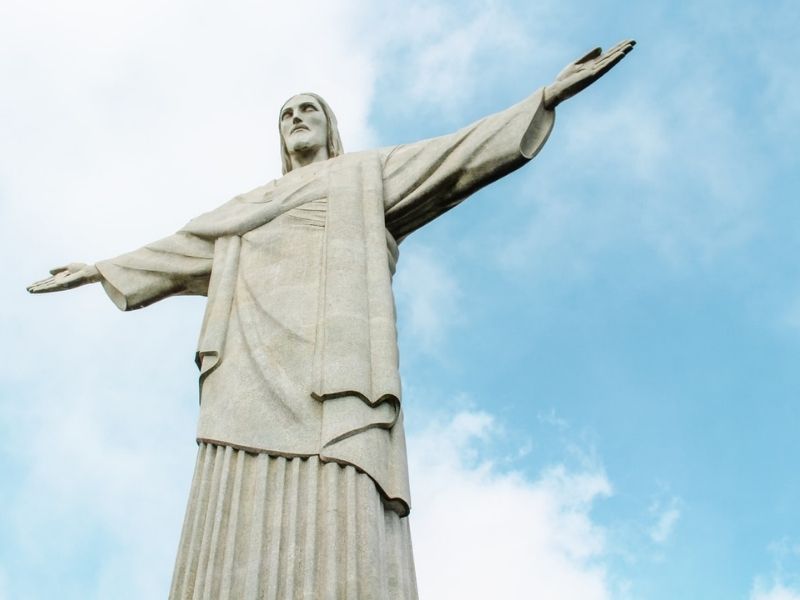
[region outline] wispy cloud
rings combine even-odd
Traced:
[[[678,498],[673,496],[667,500],[659,500],[650,505],[649,513],[655,518],[655,522],[649,530],[649,537],[655,543],[660,545],[666,543],[672,535],[681,516],[681,512],[680,507],[681,503]]]
[[[404,333],[414,339],[414,350],[429,354],[440,354],[442,342],[455,325],[463,321],[462,294],[457,280],[444,257],[434,255],[430,249],[420,245],[409,246],[401,248],[401,257],[395,287],[399,313],[399,321]]]
[[[485,458],[485,451],[476,452],[476,444],[485,445],[497,437],[497,422],[486,412],[462,412],[447,420],[434,422],[427,428],[412,434],[409,441],[413,495],[412,529],[421,595],[432,598],[439,597],[528,599],[532,589],[541,599],[606,599],[611,597],[613,584],[603,561],[605,554],[604,530],[591,518],[590,511],[595,502],[611,493],[611,484],[600,468],[573,471],[556,464],[532,479],[518,472],[504,470]]]
[[[562,432],[567,430],[569,427],[569,422],[565,419],[559,416],[556,411],[552,406],[548,411],[541,412],[537,414],[537,418],[540,422],[551,426]]]
[[[373,133],[367,121],[375,77],[374,53],[362,36],[361,2],[347,2],[321,6],[302,17],[303,41],[298,41],[296,28],[286,25],[299,19],[291,7],[196,7],[187,2],[165,5],[154,2],[113,4],[81,0],[67,8],[57,2],[36,4],[12,3],[4,5],[0,28],[5,48],[14,49],[0,56],[0,76],[15,83],[0,99],[0,110],[10,117],[0,145],[3,208],[23,226],[7,231],[28,240],[33,234],[25,225],[35,223],[36,239],[47,240],[50,250],[85,252],[89,258],[102,258],[175,231],[189,219],[280,173],[277,132],[277,110],[288,95],[310,89],[325,95],[337,112],[346,147],[352,150],[372,145]]]
[[[800,600],[800,544],[785,538],[769,544],[768,549],[773,559],[773,566],[772,573],[768,576],[763,574],[756,576],[754,580],[750,595],[750,600]]]
[[[492,89],[492,81],[502,73],[509,78],[519,77],[520,72],[511,70],[510,64],[523,60],[545,63],[558,42],[544,34],[544,14],[551,10],[550,2],[527,5],[525,11],[490,0],[472,0],[457,4],[439,2],[383,3],[376,10],[381,19],[390,19],[393,24],[391,36],[383,40],[384,63],[397,71],[396,76],[384,74],[384,79],[403,81],[403,85],[395,89],[389,98],[395,111],[431,114],[449,125],[463,125],[463,113],[468,112],[468,102]],[[545,82],[530,81],[530,91]],[[493,60],[496,56],[507,57],[501,61]]]
[[[193,387],[184,385],[193,379],[188,339],[165,322],[162,331],[123,326],[112,332],[87,327],[80,332],[82,348],[71,354],[68,342],[82,325],[78,318],[59,330],[64,335],[48,354],[48,366],[39,359],[37,373],[30,364],[25,385],[14,385],[5,377],[0,418],[4,431],[0,452],[9,470],[4,474],[4,512],[0,524],[4,532],[3,562],[11,568],[8,584],[10,597],[99,597],[138,598],[163,596],[168,583],[193,465],[193,424],[197,407]],[[149,363],[153,346],[169,354]],[[24,352],[21,365],[42,355]],[[183,386],[172,386],[180,373],[186,376]],[[113,320],[98,318],[107,326],[114,326]]]
[[[777,582],[767,583],[761,580],[757,580],[750,595],[750,600],[800,600],[800,589],[787,587],[783,583]]]

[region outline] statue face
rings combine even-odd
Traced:
[[[320,105],[313,97],[306,95],[299,95],[288,100],[281,111],[280,122],[280,131],[290,154],[307,152],[326,147],[328,123]]]

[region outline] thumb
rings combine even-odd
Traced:
[[[598,57],[602,54],[602,50],[600,47],[596,47],[590,51],[582,57],[576,60],[574,64],[581,64]]]
[[[66,265],[64,266],[60,266],[49,270],[50,275],[56,275],[62,272],[71,270],[70,269],[70,265]]]

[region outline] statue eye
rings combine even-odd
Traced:
[[[282,113],[281,118],[282,120],[290,117],[291,115],[291,111],[287,110]]]

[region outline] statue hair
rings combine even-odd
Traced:
[[[327,149],[329,158],[333,158],[344,153],[336,118],[327,102],[316,93],[305,92],[294,96],[304,95],[312,97],[319,103],[326,118],[327,122]],[[292,161],[285,141],[280,131],[281,114],[283,111],[283,105],[279,114],[279,131],[282,165],[282,171],[284,175],[292,170]]]

